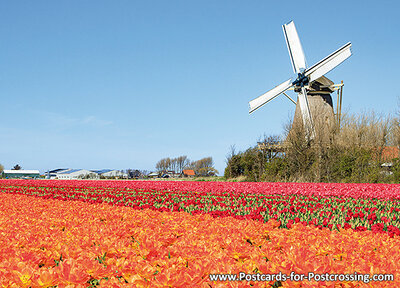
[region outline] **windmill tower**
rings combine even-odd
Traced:
[[[335,117],[331,93],[334,92],[335,87],[333,82],[324,76],[323,76],[308,84],[307,93],[307,100],[312,121],[312,134],[310,138],[317,137],[315,140],[326,144],[330,142],[329,138],[336,127],[337,123]],[[300,105],[296,102],[296,108],[292,128],[300,127],[304,127]]]
[[[323,123],[323,134],[328,135],[329,127],[335,124],[335,120],[331,93],[338,88],[333,82],[324,76],[327,73],[351,56],[351,44],[350,42],[340,48],[311,67],[307,68],[306,61],[302,46],[295,26],[293,21],[282,26],[284,34],[294,72],[297,75],[295,80],[289,79],[255,99],[249,102],[250,109],[249,113],[253,112],[279,95],[283,94],[290,98],[285,92],[290,89],[295,91],[298,95],[294,120],[293,125],[302,124],[308,140],[312,140],[316,137],[315,128],[315,124],[319,124]]]

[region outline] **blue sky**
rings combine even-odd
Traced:
[[[344,79],[344,109],[353,112],[372,110],[385,114],[398,112],[400,93],[398,89],[400,60],[399,54],[400,38],[398,14],[400,5],[397,1],[252,1],[37,1],[0,1],[0,93],[1,97],[0,150],[0,163],[8,170],[18,163],[25,169],[38,169],[42,172],[61,167],[96,169],[102,168],[123,169],[129,168],[154,170],[156,162],[161,158],[187,155],[192,161],[211,155],[221,175],[225,167],[225,157],[231,145],[235,144],[238,150],[244,150],[257,142],[262,135],[280,135],[283,131],[283,126],[294,113],[295,106],[281,96],[252,114],[248,115],[248,102],[292,76],[293,72],[282,31],[281,25],[294,19],[306,55],[308,66],[312,65],[349,41],[353,44],[353,56],[327,75],[334,83]]]

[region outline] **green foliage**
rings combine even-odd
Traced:
[[[384,182],[395,183],[400,182],[400,162],[397,156],[389,151],[395,151],[400,145],[400,111],[397,118],[379,116],[372,111],[353,115],[346,115],[341,118],[340,128],[336,122],[329,123],[320,118],[316,118],[314,122],[315,134],[312,140],[306,137],[302,122],[289,123],[286,128],[285,140],[280,142],[280,137],[274,136],[266,136],[257,146],[249,148],[243,152],[236,152],[235,146],[231,146],[231,150],[227,157],[227,165],[224,175],[227,179],[232,178],[245,177],[247,181],[282,181],[305,182],[359,182],[380,183]]]
[[[276,181],[285,181],[288,177],[289,176],[287,172],[288,172],[289,167],[288,163],[285,158],[277,158],[272,161],[267,163],[265,169],[265,171],[262,177],[263,181],[271,182]]]
[[[239,152],[228,161],[224,177],[228,179],[241,176],[245,176],[245,181],[251,181],[282,182],[286,181],[301,182],[351,182],[355,183],[360,182],[378,183],[387,182],[398,182],[400,178],[400,161],[396,159],[390,172],[385,170],[380,166],[381,162],[376,157],[375,148],[355,147],[351,149],[344,149],[343,147],[337,146],[322,150],[314,146],[307,147],[302,147],[300,151],[292,150],[269,159],[259,150],[255,147],[250,148],[243,152]]]
[[[228,162],[228,164],[225,170],[224,176],[227,178],[234,178],[244,174],[244,168],[241,163],[241,155],[234,155]]]

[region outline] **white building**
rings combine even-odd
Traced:
[[[91,171],[96,173],[100,176],[102,176],[106,178],[128,178],[128,177],[127,173],[125,173],[119,170],[104,169],[102,170],[91,170]]]
[[[100,178],[98,174],[88,170],[82,169],[69,169],[65,171],[62,171],[56,174],[56,178],[59,179],[65,180],[80,179],[98,179]]]
[[[147,176],[151,178],[158,178],[159,177],[159,173],[157,172],[152,172],[147,175]]]
[[[65,168],[58,168],[60,169],[49,170],[45,172],[45,175],[46,179],[56,179],[58,178],[57,175],[58,174],[62,172],[64,172],[72,170],[73,169]]]
[[[19,178],[24,179],[36,179],[40,177],[40,174],[38,170],[4,170],[2,173],[3,177],[7,179],[17,179]]]

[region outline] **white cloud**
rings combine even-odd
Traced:
[[[111,125],[114,123],[111,121],[97,118],[96,116],[91,115],[80,117],[71,117],[66,115],[53,112],[42,112],[41,115],[44,121],[51,126],[55,128],[62,129],[72,128],[78,126],[87,126],[102,127]]]

